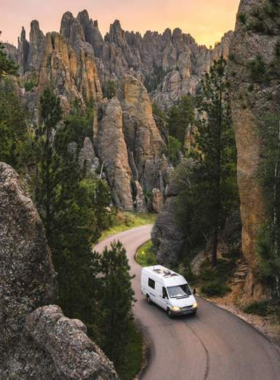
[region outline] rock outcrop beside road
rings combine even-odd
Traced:
[[[58,306],[47,306],[56,302],[56,287],[55,272],[52,264],[51,253],[47,244],[43,225],[33,203],[24,189],[16,172],[8,164],[0,163],[0,336],[0,379],[11,380],[59,380],[82,379],[89,380],[100,379],[109,380],[118,379],[112,364],[98,347],[87,337],[85,325],[80,321],[67,319]]]
[[[248,18],[256,7],[263,5],[268,1],[260,0],[243,0],[240,5],[235,32],[231,47],[231,53],[234,58],[229,64],[231,105],[238,155],[237,172],[241,206],[241,216],[243,229],[242,236],[242,249],[251,271],[248,276],[245,289],[248,295],[258,300],[265,291],[256,278],[256,274],[258,267],[258,258],[256,252],[256,246],[258,230],[265,220],[265,211],[263,195],[260,187],[259,168],[262,162],[260,128],[264,130],[267,126],[264,120],[264,114],[279,112],[279,103],[275,96],[276,90],[280,91],[277,84],[272,82],[259,84],[255,83],[252,89],[252,80],[248,69],[246,69],[246,64],[254,59],[257,55],[261,55],[268,64],[273,60],[275,52],[275,45],[279,38],[250,31],[239,20],[239,15],[246,14]]]

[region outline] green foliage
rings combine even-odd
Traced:
[[[178,104],[170,108],[167,121],[168,123],[168,128],[170,136],[176,138],[181,144],[183,146],[185,138],[186,131],[189,125],[194,123],[194,108],[193,99],[189,96],[183,96]]]
[[[85,137],[88,137],[92,139],[93,133],[93,128],[94,112],[93,101],[91,101],[87,104],[85,109],[83,109],[78,101],[75,101],[73,105],[69,116],[65,123],[65,129],[68,135],[69,142],[74,141],[78,144],[78,149],[80,149],[83,145]]]
[[[117,86],[117,85],[116,81],[110,80],[108,80],[105,84],[103,89],[103,93],[104,97],[110,99],[116,96]]]
[[[46,229],[47,238],[52,252],[54,265],[58,274],[57,278],[59,286],[59,303],[68,317],[80,319],[87,324],[90,335],[96,335],[97,283],[95,275],[97,268],[92,266],[93,260],[92,245],[99,237],[103,228],[107,228],[110,218],[108,208],[111,198],[108,186],[102,179],[84,179],[78,164],[77,152],[71,152],[68,146],[71,141],[67,128],[61,127],[61,109],[58,98],[49,87],[43,93],[40,100],[41,122],[35,129],[35,134],[30,137],[32,150],[32,155],[29,159],[30,163],[33,188],[36,204]]]
[[[37,86],[37,78],[31,78],[31,79],[27,81],[24,85],[25,91],[28,92],[30,91]]]
[[[130,321],[128,327],[128,331],[129,339],[126,346],[123,348],[125,352],[124,353],[125,358],[121,367],[118,372],[120,379],[125,380],[130,380],[135,378],[139,371],[142,365],[143,357],[143,340],[142,335],[140,331],[135,324],[134,321]]]
[[[248,31],[252,31],[258,34],[269,36],[280,37],[280,8],[278,0],[268,0],[264,5],[256,6],[251,13],[242,15],[240,17],[241,22],[243,22]],[[247,63],[247,68],[253,81],[260,84],[269,82],[272,80],[280,80],[280,48],[280,41],[278,40],[275,44],[275,54],[273,59],[269,62],[263,57],[259,55],[252,61]]]
[[[211,238],[213,249],[213,266],[217,265],[216,260],[219,235],[223,228],[227,219],[232,212],[238,209],[238,197],[236,173],[236,149],[229,103],[228,86],[225,76],[226,62],[221,58],[211,69],[202,82],[201,94],[197,100],[197,104],[200,116],[196,122],[197,130],[194,148],[189,160],[180,166],[175,173],[177,183],[181,186],[177,200],[177,222],[186,233],[190,252],[196,245]]]
[[[153,103],[152,105],[153,115],[156,116],[165,121],[166,119],[166,115],[164,111],[157,105],[159,104]]]
[[[251,304],[244,309],[244,312],[248,314],[253,314],[258,315],[264,317],[271,315],[278,315],[278,319],[279,318],[280,312],[280,304],[278,303],[273,302],[270,300],[266,300],[268,301],[256,302]]]
[[[280,256],[276,253],[275,248],[275,232],[277,232],[273,230],[273,224],[268,225],[259,229],[257,244],[257,252],[259,259],[258,275],[261,280],[271,287],[271,289],[275,289],[276,285],[275,280],[280,274]]]
[[[144,84],[148,91],[148,92],[152,92],[156,90],[156,89],[162,82],[164,78],[167,74],[167,70],[166,72],[162,67],[155,67],[153,74],[149,75],[147,75],[144,81]]]
[[[243,13],[241,14],[239,14],[239,20],[242,24],[246,25],[247,21],[247,15]]]
[[[173,136],[169,136],[168,139],[168,143],[166,152],[166,155],[175,167],[179,162],[180,154],[182,145],[180,141],[174,137]]]
[[[259,170],[259,175],[260,183],[266,207],[266,220],[263,226],[259,230],[257,244],[257,253],[259,257],[259,277],[271,288],[273,296],[280,297],[280,249],[279,251],[280,243],[280,123],[278,115],[266,115],[261,117],[262,121],[266,126],[265,130],[261,128],[259,130],[259,135],[262,142],[262,161]]]
[[[218,279],[207,284],[206,284],[201,287],[201,292],[207,296],[210,297],[222,297],[224,296],[231,291],[231,288],[230,287],[226,285],[221,283]]]
[[[7,58],[7,56],[5,52],[4,51],[4,46],[0,41],[0,82],[5,76],[10,75],[16,75],[17,71],[17,67],[13,61]],[[0,35],[1,37],[1,33],[0,31]]]
[[[21,158],[23,146],[27,133],[27,122],[26,122],[28,115],[22,106],[11,82],[7,79],[1,81],[0,90],[0,160],[9,164],[18,170],[21,163]]]
[[[152,241],[151,240],[147,242],[139,248],[136,254],[136,260],[142,267],[156,265],[157,262],[155,253],[154,253]]]
[[[129,328],[132,317],[132,306],[135,301],[134,294],[131,284],[132,277],[129,273],[130,268],[125,250],[119,241],[112,244],[110,250],[106,247],[101,256],[95,253],[99,263],[100,273],[101,275],[99,279],[100,284],[99,288],[100,300],[100,313],[98,322],[101,336],[101,346],[107,355],[115,364],[117,371],[120,371],[126,358],[126,353],[124,349],[127,345],[129,341]]]
[[[236,262],[238,257],[235,253],[230,253],[222,256],[224,257],[217,260],[217,264],[215,268],[212,267],[211,260],[208,258],[202,263],[200,272],[198,276],[194,277],[193,281],[201,290],[201,292],[209,297],[223,297],[232,290],[228,285],[229,280],[235,272],[237,264]]]

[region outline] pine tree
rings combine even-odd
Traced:
[[[99,324],[102,336],[101,345],[107,355],[114,363],[117,370],[119,370],[127,354],[125,350],[129,337],[128,333],[129,323],[132,317],[132,306],[135,300],[131,284],[132,277],[129,273],[130,268],[125,250],[119,241],[111,245],[110,250],[106,247],[103,253],[99,258],[100,266],[99,266],[102,276],[100,280],[101,282],[100,315]]]
[[[201,94],[197,100],[199,118],[196,122],[196,129],[195,144],[186,162],[180,165],[175,174],[175,179],[180,189],[179,195],[177,199],[177,222],[186,233],[188,246],[190,250],[195,247],[206,239],[212,241],[212,266],[216,267],[219,236],[223,229],[227,218],[234,211],[238,209],[238,197],[236,173],[236,150],[234,134],[232,127],[231,116],[228,95],[228,87],[225,75],[226,61],[222,58],[216,62],[202,81]]]
[[[192,98],[189,96],[183,96],[177,105],[173,106],[169,111],[167,120],[169,133],[172,137],[178,139],[183,147],[186,131],[189,125],[194,123],[194,107]]]
[[[263,144],[262,148],[263,156],[262,162],[259,169],[259,175],[266,206],[266,222],[260,229],[257,244],[257,251],[260,261],[259,271],[260,277],[272,288],[272,295],[280,298],[280,121],[277,115],[270,115],[266,117],[266,128],[265,132],[260,129],[260,133]]]
[[[10,80],[7,78],[2,80],[0,88],[0,160],[9,164],[16,169],[19,169],[21,165],[21,158],[23,147],[27,132],[27,123],[28,115],[22,106],[18,97],[14,90],[13,85]]]
[[[96,335],[97,296],[96,275],[98,269],[94,265],[94,256],[92,252],[92,245],[99,238],[102,228],[108,227],[109,219],[107,208],[110,204],[110,192],[106,183],[99,179],[84,179],[78,161],[78,145],[71,145],[74,134],[70,129],[73,125],[67,121],[64,126],[61,122],[62,114],[59,99],[52,90],[48,88],[43,93],[40,100],[41,108],[41,123],[36,129],[36,134],[32,145],[33,149],[34,182],[36,203],[46,229],[48,243],[51,249],[59,287],[58,302],[68,317],[81,319],[87,325],[90,336]]]
[[[40,211],[45,226],[47,238],[50,240],[53,228],[54,206],[54,200],[56,196],[56,188],[59,181],[60,163],[60,158],[55,151],[54,138],[58,125],[62,118],[62,112],[59,99],[51,88],[44,89],[44,91],[40,99],[40,110],[41,122],[36,129],[36,141],[35,145],[36,153],[36,178],[35,189],[36,205]]]
[[[229,102],[228,85],[225,74],[226,62],[222,57],[211,68],[209,74],[206,75],[202,82],[202,93],[198,100],[198,110],[201,116],[197,123],[196,149],[198,156],[200,166],[199,171],[199,175],[203,190],[204,196],[207,201],[206,209],[211,227],[212,243],[212,266],[215,267],[217,263],[217,253],[218,249],[219,235],[225,223],[227,217],[237,203],[236,160],[236,149]]]

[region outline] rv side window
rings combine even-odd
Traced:
[[[162,290],[162,295],[164,299],[168,299],[167,291],[165,287],[163,287]]]
[[[150,288],[155,289],[155,281],[149,278],[148,283],[149,287],[152,287]]]

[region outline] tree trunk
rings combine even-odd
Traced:
[[[217,265],[217,260],[218,242],[218,226],[216,226],[213,234],[213,238],[212,255],[212,266],[214,269]]]

